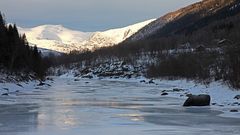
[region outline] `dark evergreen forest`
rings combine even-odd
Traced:
[[[0,12],[0,66],[1,72],[8,72],[8,74],[14,74],[16,75],[23,74],[27,79],[30,74],[37,78],[38,79],[43,79],[46,74],[45,74],[47,69],[49,65],[46,59],[42,58],[41,54],[36,46],[32,47],[30,47],[26,38],[25,34],[21,35],[22,34],[19,34],[18,30],[15,24],[14,25],[10,24],[6,24],[5,20],[2,14]]]

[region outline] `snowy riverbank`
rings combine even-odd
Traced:
[[[224,112],[221,116],[226,117],[240,118],[240,99],[235,99],[236,95],[240,95],[240,91],[238,90],[229,88],[226,84],[224,84],[221,82],[213,82],[208,85],[201,84],[199,83],[195,83],[194,81],[180,80],[165,80],[157,79],[153,80],[151,79],[147,79],[143,77],[139,77],[137,78],[133,78],[129,79],[125,78],[116,78],[118,79],[110,78],[104,78],[100,80],[103,80],[114,81],[133,82],[140,83],[146,87],[146,85],[149,86],[154,85],[159,86],[159,90],[161,94],[161,96],[172,97],[182,99],[188,99],[187,95],[190,94],[196,95],[201,94],[207,94],[211,96],[211,109],[219,111]],[[61,77],[66,78],[64,77],[70,78],[74,76],[69,75],[64,75]],[[100,79],[98,78],[93,78],[96,79]]]
[[[233,89],[230,88],[224,84],[220,82],[213,82],[206,86],[206,85],[201,84],[197,84],[193,81],[179,80],[172,81],[166,80],[156,80],[157,85],[158,84],[167,84],[172,85],[172,89],[180,89],[180,91],[170,91],[168,96],[172,97],[181,98],[187,99],[186,95],[189,94],[197,95],[200,94],[207,94],[211,96],[211,108],[225,113],[220,116],[229,117],[235,117],[240,118],[240,100],[234,98],[238,95],[240,95],[240,91]]]
[[[50,87],[35,89],[29,92],[22,91],[15,95],[3,96],[0,97],[0,133],[5,135],[9,134],[27,135],[25,134],[44,135],[62,135],[69,134],[74,135],[83,134],[116,135],[114,134],[151,135],[155,134],[162,135],[173,135],[177,134],[184,135],[203,134],[207,135],[218,134],[237,135],[240,131],[239,127],[240,119],[234,118],[220,117],[221,114],[227,114],[216,110],[214,106],[198,107],[181,107],[185,99],[178,96],[177,92],[169,92],[175,87],[171,84],[165,84],[154,80],[155,84],[140,83],[141,79],[121,79],[117,80],[111,79],[85,79],[69,77],[54,77],[54,82]],[[170,94],[166,96],[161,95],[164,90]],[[169,97],[175,93],[177,98]]]
[[[182,100],[187,99],[187,94],[209,94],[211,97],[211,109],[220,111],[225,112],[220,116],[229,117],[235,117],[240,118],[240,100],[234,99],[236,95],[240,95],[240,91],[232,89],[225,85],[220,82],[215,82],[211,83],[207,86],[202,84],[197,84],[192,81],[180,80],[159,80],[161,79],[153,80],[147,79],[143,77],[136,78],[130,78],[132,79],[120,78],[116,79],[110,78],[106,78],[100,79],[106,81],[113,81],[134,82],[150,88],[155,85],[154,89],[159,89],[159,96],[162,96],[178,98]],[[0,83],[0,96],[13,96],[20,92],[31,92],[34,90],[42,88],[47,89],[53,85],[54,85],[52,80],[48,80],[41,85],[39,81],[35,81],[16,83]],[[66,74],[59,77],[59,78],[64,78],[69,79],[73,81],[84,81],[91,82],[91,79],[82,79],[69,74]],[[54,77],[57,81],[58,77]],[[97,78],[93,78],[94,80],[99,79]],[[4,94],[9,93],[6,95]]]
[[[18,94],[16,93],[25,92],[32,92],[34,90],[42,88],[42,89],[46,89],[51,86],[51,85],[53,82],[53,80],[46,80],[45,82],[41,82],[38,80],[33,80],[29,81],[22,81],[16,82],[18,81],[8,82],[0,82],[0,96],[10,96]]]

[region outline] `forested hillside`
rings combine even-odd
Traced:
[[[66,57],[60,58],[65,62],[63,63],[85,61],[85,63],[94,64],[98,63],[102,59],[115,60],[113,59],[123,60],[131,64],[137,64],[138,61],[144,61],[142,58],[149,62],[145,63],[146,69],[146,77],[184,78],[191,79],[206,83],[213,81],[222,80],[234,88],[240,88],[240,18],[240,0],[205,0],[199,3],[194,4],[180,10],[179,14],[172,20],[163,26],[159,27],[157,26],[157,30],[148,36],[139,40],[128,40],[116,46],[102,48],[92,52],[78,52],[72,53]],[[153,27],[146,26],[146,28],[156,29]],[[171,19],[166,17],[168,16],[164,16],[166,20]],[[176,14],[179,12],[172,12]]]
[[[41,53],[38,50],[36,46],[35,47],[31,47],[29,46],[25,35],[20,35],[17,28],[15,24],[11,26],[11,24],[7,25],[4,18],[2,14],[0,12],[0,67],[1,71],[0,72],[4,73],[24,76],[28,79],[30,74],[35,76],[36,77],[41,79],[44,78],[48,65],[46,60],[41,57]]]
[[[238,12],[235,9],[230,12],[227,10],[233,8],[238,5],[239,2],[235,0],[203,0],[201,1],[193,4],[173,12],[171,12],[159,18],[143,28],[133,35],[127,40],[125,41],[135,41],[148,38],[158,37],[163,36],[172,35],[183,32],[182,29],[186,32],[190,32],[199,28],[207,25],[211,22],[219,20],[224,18],[228,16],[231,16]]]

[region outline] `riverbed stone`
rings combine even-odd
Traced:
[[[148,83],[150,84],[154,84],[154,82],[152,78]]]
[[[184,103],[183,106],[209,106],[210,104],[211,99],[210,95],[205,94],[202,94],[198,95],[193,95],[188,98]]]
[[[236,109],[231,109],[230,112],[240,112]]]
[[[165,96],[169,94],[165,92],[160,95]]]
[[[217,105],[217,103],[212,103],[212,105]]]
[[[74,79],[74,81],[81,81],[78,79]]]
[[[238,102],[235,102],[231,104],[233,105],[231,106],[235,106],[239,104]]]
[[[6,88],[4,88],[2,89],[8,91],[10,89]]]
[[[184,90],[179,88],[175,88],[174,87],[173,92],[177,92],[184,91]]]
[[[239,100],[240,99],[240,95],[237,95],[233,98]]]
[[[3,93],[2,96],[8,96],[10,94],[6,93]]]
[[[141,80],[140,83],[145,83],[146,81],[145,80]]]

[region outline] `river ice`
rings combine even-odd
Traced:
[[[161,96],[162,90],[171,86],[167,85],[147,85],[134,82],[103,80],[90,80],[82,79],[75,81],[70,78],[57,78],[51,87],[44,87],[32,90],[31,92],[21,92],[17,93],[13,96],[0,96],[0,134],[3,135],[125,135],[197,135],[201,134],[208,135],[239,135],[240,131],[240,119],[235,118],[219,117],[223,113],[211,107],[193,107],[187,108],[181,107],[185,99]]]

